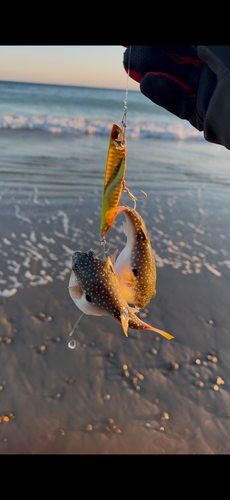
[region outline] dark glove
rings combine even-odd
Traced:
[[[129,58],[130,46],[124,54],[124,65],[127,72],[130,58],[130,77],[140,83],[140,91],[151,100],[181,118],[186,119],[196,128],[200,131],[204,130],[204,136],[207,141],[222,144],[230,150],[230,46],[198,46],[194,47],[190,46],[131,46],[131,53]]]

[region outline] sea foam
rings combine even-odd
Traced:
[[[0,113],[0,129],[9,129],[40,130],[54,134],[66,133],[70,134],[89,135],[109,135],[112,124],[111,120],[103,119],[93,119],[82,117],[77,118],[69,117],[46,115],[35,115]],[[129,120],[126,131],[127,137],[137,139],[141,137],[171,140],[199,140],[203,139],[202,133],[193,128],[189,123],[185,122],[159,121],[153,117],[153,121]]]

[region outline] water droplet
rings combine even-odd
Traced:
[[[68,344],[68,346],[70,349],[74,349],[76,346],[76,341],[75,340],[71,340]]]

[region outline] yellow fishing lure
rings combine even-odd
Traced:
[[[101,219],[101,236],[105,237],[107,233],[111,228],[115,219],[115,214],[109,217],[105,215],[111,208],[115,208],[118,206],[120,199],[122,190],[124,186],[124,181],[126,165],[126,149],[125,126],[122,129],[118,124],[113,124],[111,132],[108,153],[105,175]]]

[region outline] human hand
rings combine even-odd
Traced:
[[[161,106],[182,119],[187,119],[196,129],[204,131],[205,138],[209,141],[225,145],[230,150],[230,68],[226,67],[226,61],[230,61],[230,47],[222,56],[221,47],[209,46],[198,46],[194,48],[190,46],[174,46],[136,46],[128,47],[124,55],[124,66],[127,72],[130,58],[130,77],[140,83],[140,89],[143,94],[155,103]],[[221,78],[225,69],[225,81]]]

